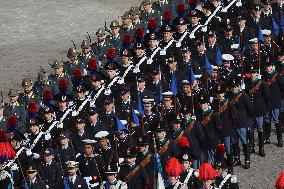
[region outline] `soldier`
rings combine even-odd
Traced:
[[[182,55],[182,62],[181,60],[178,64],[178,69],[181,70],[187,70],[189,65],[190,67],[191,65],[191,68],[194,74],[196,74],[196,75],[200,73],[200,68],[196,60],[195,60],[191,57],[192,53],[192,49],[188,48],[187,46],[183,46],[182,48],[182,52],[181,57]]]
[[[76,47],[73,47],[68,49],[67,56],[69,60],[63,64],[63,67],[66,74],[70,76],[74,74],[72,73],[78,68],[82,70],[83,70],[83,66],[81,62],[79,62],[78,57],[78,53],[75,48]]]
[[[100,189],[126,189],[128,188],[126,183],[121,181],[117,179],[118,169],[116,165],[117,164],[111,164],[107,166],[105,172],[107,179],[107,181],[103,181],[101,185],[100,184]]]
[[[180,48],[182,46],[189,46],[190,44],[191,39],[189,38],[189,34],[187,30],[187,26],[189,23],[188,19],[189,18],[185,17],[185,10],[181,10],[183,11],[178,13],[179,16],[174,19],[173,22],[173,26],[174,24],[177,28],[177,32],[175,33],[174,34],[174,38],[178,43],[177,42],[176,47]],[[184,7],[184,4],[183,5]]]
[[[24,106],[26,110],[28,109],[28,105],[32,102],[37,102],[38,104],[39,100],[39,95],[38,97],[35,93],[34,95],[33,88],[33,83],[31,79],[29,78],[24,78],[22,82],[22,86],[24,90],[24,93],[20,93],[19,96],[18,102]]]
[[[193,29],[194,31],[196,27],[199,27],[201,18],[201,16],[198,10],[191,10],[188,15],[188,16],[190,20],[190,24],[188,25],[188,29],[189,33],[192,33]],[[204,33],[201,28],[201,27],[195,31],[191,37],[192,38],[191,43],[193,46],[191,46],[189,47],[194,48],[194,41],[195,43],[198,40],[202,40],[204,35]]]
[[[142,122],[142,127],[140,128],[142,133],[140,134],[142,135],[146,133],[154,131],[153,130],[153,125],[159,121],[159,117],[158,113],[155,113],[153,109],[154,105],[154,99],[144,98],[143,97],[143,101],[142,99],[144,114],[142,118],[141,116]]]
[[[127,11],[123,14],[122,19],[122,24],[121,28],[120,26],[121,36],[125,36],[126,34],[132,37],[133,38],[135,34],[135,28],[132,22],[131,16],[131,12],[129,11]]]
[[[123,163],[120,167],[119,177],[122,181],[126,181],[128,188],[133,188],[142,189],[149,188],[149,177],[147,173],[144,168],[138,170],[134,176],[129,179],[131,180],[126,180],[126,176],[130,173],[138,166],[136,162],[137,153],[137,149],[135,148],[128,148],[127,150],[126,161],[124,165]]]
[[[81,62],[82,66],[81,68],[86,69],[89,61],[91,58],[95,58],[92,56],[94,56],[90,45],[90,41],[88,40],[83,40],[81,45],[82,51],[80,55],[78,57],[78,61]]]
[[[181,93],[179,93],[178,98],[178,100],[177,100],[180,104],[180,109],[182,110],[187,109],[192,110],[190,109],[194,109],[194,107],[197,107],[198,103],[198,99],[196,95],[194,93],[193,95],[192,86],[194,84],[189,84],[191,83],[187,80],[182,80],[181,83]]]
[[[136,7],[131,7],[130,11],[131,11],[132,20],[133,26],[134,24],[135,29],[140,28],[146,28],[145,23],[142,23],[142,20],[140,18],[141,12],[140,14],[140,9],[137,5]]]
[[[262,33],[264,38],[263,43],[265,47],[266,54],[273,59],[277,58],[279,53],[280,53],[280,47],[276,44],[275,40],[272,40],[272,34],[271,30],[262,30]]]
[[[112,123],[112,121],[115,115],[114,108],[114,103],[113,101],[114,99],[108,96],[108,98],[107,96],[104,102],[104,108],[103,112],[101,112],[100,116],[99,114],[101,122],[105,125],[108,126],[107,130],[111,129]]]
[[[81,189],[88,188],[88,186],[86,182],[77,172],[79,171],[78,166],[79,162],[73,161],[67,161],[66,164],[68,170],[68,174],[65,178],[64,176],[64,180],[63,184],[64,188]]]
[[[247,47],[249,42],[249,39],[252,39],[254,35],[249,27],[246,23],[246,19],[248,18],[243,15],[241,15],[237,17],[237,27],[235,27],[233,32],[234,36],[239,36],[240,40],[240,42],[237,42],[241,44],[241,47],[239,48],[243,49],[243,47]]]
[[[162,78],[162,74],[160,70],[156,68],[152,70],[151,74],[152,82],[148,82],[146,88],[153,92],[154,97],[156,106],[158,106],[162,101],[162,95],[163,89],[165,89],[166,88],[164,79]]]
[[[147,46],[145,53],[146,51],[146,56],[148,57],[147,61],[147,65],[148,67],[152,67],[152,69],[157,69],[157,67],[160,67],[160,69],[164,69],[163,61],[161,61],[161,56],[159,53],[160,48],[158,46],[158,33],[154,32],[151,32],[144,37],[145,41],[147,41],[148,47]],[[152,65],[149,65],[150,64]]]
[[[79,109],[82,105],[87,99],[86,94],[86,90],[84,86],[82,85],[80,85],[76,87],[74,91],[76,93],[76,97],[74,101],[74,105],[76,110],[80,110]],[[83,117],[87,117],[88,113],[89,108],[90,110],[90,101],[88,101],[80,111],[78,115],[78,116]]]
[[[250,166],[250,158],[249,145],[247,141],[247,132],[248,124],[250,120],[253,113],[253,108],[252,103],[249,97],[241,88],[241,82],[240,78],[236,77],[237,78],[231,78],[229,82],[230,89],[230,93],[228,93],[228,98],[235,107],[236,109],[236,119],[234,124],[236,129],[234,129],[232,140],[233,157],[234,161],[234,166],[239,165],[241,164],[240,157],[239,138],[240,138],[243,148],[243,150],[245,158],[245,164],[244,168],[249,170]]]
[[[135,55],[132,60],[135,67],[133,71],[135,73],[139,73],[147,75],[146,74],[150,71],[148,66],[146,62],[147,62],[147,57],[145,55],[145,47],[143,43],[137,42],[139,43],[135,43],[134,46]]]
[[[61,183],[62,183],[63,176],[62,171],[62,166],[53,161],[54,157],[54,152],[52,148],[49,148],[44,151],[44,161],[39,166],[39,172],[46,186],[46,188],[55,189],[61,189],[62,187]]]
[[[171,115],[172,118],[170,119],[168,123],[170,124],[169,131],[168,129],[167,135],[170,140],[175,140],[182,132],[183,128],[181,126],[182,120],[179,114],[175,114]]]
[[[37,79],[34,83],[33,88],[34,93],[39,96],[42,96],[44,91],[47,90],[51,90],[50,81],[49,81],[47,73],[43,70],[41,70],[38,74]],[[52,91],[54,91],[53,89]]]
[[[98,189],[100,184],[103,180],[104,176],[104,172],[103,171],[105,166],[104,165],[102,157],[97,154],[94,153],[94,146],[95,140],[85,139],[87,140],[83,140],[84,144],[84,153],[81,153],[76,159],[77,162],[79,162],[79,169],[81,173],[82,177],[84,177],[89,187],[93,189]]]
[[[181,172],[182,174],[183,168],[178,159],[174,158],[169,158],[167,162],[166,169],[168,179],[169,183],[169,186],[166,187],[166,189],[181,189],[183,185],[183,183],[181,183],[179,179]]]
[[[260,80],[259,71],[259,70],[258,66],[252,64],[250,68],[249,69],[250,74],[251,72],[251,77],[246,83],[246,89],[245,89],[248,95],[250,96],[254,110],[254,113],[252,118],[249,124],[250,134],[249,132],[250,146],[250,153],[254,153],[255,152],[254,147],[254,131],[256,128],[258,132],[259,148],[259,154],[262,158],[263,157],[265,156],[264,147],[264,131],[263,126],[264,122],[263,117],[265,114],[267,110],[266,104],[268,103],[270,96],[270,91],[268,85]]]
[[[223,54],[222,57],[222,67],[220,71],[220,77],[221,81],[225,82],[228,81],[229,77],[235,77],[237,74],[234,69],[233,67],[233,63],[234,57],[230,54]]]
[[[174,97],[172,92],[170,91],[169,91],[167,92],[162,93],[163,98],[162,101],[161,107],[159,111],[161,114],[161,116],[162,120],[170,124],[172,120],[170,119],[176,116],[175,115],[179,112],[179,107],[177,103],[177,99]]]
[[[142,98],[146,96],[147,97],[152,98],[153,96],[153,95],[152,91],[148,88],[147,87],[146,82],[147,84],[146,80],[147,81],[146,77],[144,75],[140,74],[137,78],[137,90],[133,91],[132,95],[132,99],[134,99],[134,101],[138,104],[139,99],[141,102],[142,100]],[[136,108],[137,110],[137,107]]]
[[[158,10],[154,10],[152,7],[152,2],[150,0],[146,0],[141,3],[142,7],[143,5],[143,10],[140,16],[142,22],[145,23],[146,23],[152,18],[156,19],[156,20],[159,26],[161,22],[160,17],[160,16],[157,11]]]
[[[66,162],[71,161],[75,161],[76,157],[76,154],[73,148],[72,143],[71,143],[69,138],[70,138],[68,133],[67,132],[63,132],[59,135],[60,147],[59,145],[55,151],[55,154],[57,161],[62,167],[63,175],[66,175],[68,172],[68,164],[66,164]]]
[[[119,100],[116,101],[116,105],[115,106],[116,110],[116,114],[119,119],[122,120],[129,120],[130,116],[130,112],[133,107],[133,102],[130,98],[130,88],[126,86],[122,88],[119,94],[120,95]]]
[[[216,178],[218,175],[218,174],[214,168],[208,163],[204,163],[200,166],[199,171],[199,179],[202,183],[202,186],[204,186],[200,189],[207,189],[214,188],[214,182]]]
[[[119,52],[120,49],[122,44],[122,39],[120,33],[120,25],[119,21],[115,20],[113,20],[110,25],[111,31],[111,36],[107,36],[107,39],[106,39],[109,44],[117,51],[115,52]]]
[[[27,172],[26,170],[27,174],[27,180],[24,181],[23,188],[28,187],[30,189],[45,189],[46,187],[43,181],[37,176],[38,172],[35,166],[36,165],[30,164],[28,167]]]
[[[220,41],[219,43],[220,45],[221,52],[224,54],[230,54],[230,48],[232,44],[240,43],[239,42],[238,36],[234,36],[233,33],[233,27],[232,27],[229,25],[227,25],[227,26],[224,30],[223,36]]]
[[[168,56],[175,55],[177,57],[179,54],[179,52],[176,46],[177,46],[175,39],[174,41],[173,33],[174,31],[173,26],[169,25],[163,25],[159,31],[163,33],[163,37],[159,44],[160,49],[161,47],[160,54],[163,59],[167,59],[164,57],[170,57]]]
[[[90,131],[91,135],[91,136],[95,136],[99,131],[107,130],[109,133],[111,130],[111,128],[109,128],[101,122],[99,115],[99,112],[97,108],[92,107],[88,112],[88,122],[87,129],[89,133]]]
[[[279,110],[281,106],[281,91],[283,91],[284,81],[284,80],[283,76],[279,76],[274,65],[274,62],[268,58],[265,63],[265,70],[266,70],[264,74],[263,80],[267,82],[271,92],[271,97],[269,100],[268,107],[268,111],[265,116],[265,137],[266,143],[270,143],[271,122],[271,119],[274,123],[276,128],[277,138],[278,143],[277,144],[278,147],[283,147],[282,130],[279,123]]]

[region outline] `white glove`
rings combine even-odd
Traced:
[[[33,158],[35,159],[39,159],[40,157],[41,156],[37,153],[33,153]]]
[[[241,7],[242,5],[242,4],[241,0],[239,0],[236,4],[237,7]]]
[[[12,163],[11,166],[11,170],[13,170],[14,171],[19,169],[19,168],[16,163]]]
[[[139,73],[140,72],[139,67],[135,67],[133,70],[133,73]]]
[[[50,133],[46,133],[45,136],[45,140],[50,140],[51,138],[51,137]]]
[[[152,64],[153,62],[153,60],[149,58],[148,60],[147,58],[147,64]]]
[[[202,27],[201,31],[203,32],[207,32],[207,26],[203,26],[205,27]]]
[[[109,95],[111,94],[111,90],[110,89],[106,89],[104,93],[104,94],[108,96]]]
[[[72,111],[72,117],[76,117],[79,113],[76,111]]]
[[[31,148],[30,150],[29,148],[26,152],[26,153],[27,156],[31,156],[32,154]]]
[[[195,37],[194,33],[191,33],[189,37],[192,39],[195,38]]]
[[[196,120],[196,116],[192,116],[192,118],[191,116],[192,120]]]
[[[123,83],[124,85],[124,78],[121,77],[118,81],[118,84],[122,85]]]
[[[57,128],[63,129],[63,123],[62,122],[58,124],[57,123]]]

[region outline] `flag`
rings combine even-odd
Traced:
[[[155,155],[155,166],[157,173],[156,188],[159,189],[165,189],[164,181],[162,175],[162,170],[163,172],[162,168],[159,155],[157,152]]]
[[[193,84],[196,79],[191,66],[188,66],[188,80],[191,86]]]
[[[258,38],[258,40],[263,42],[264,41],[263,36],[262,30],[261,29],[259,25]]]
[[[127,129],[123,123],[122,124],[121,120],[119,120],[116,116],[115,119],[116,117],[117,131],[120,131],[127,130]]]
[[[278,37],[279,33],[279,26],[278,25],[272,17],[272,22],[274,34]]]
[[[137,111],[142,115],[144,115],[144,108],[142,102],[141,96],[138,94],[137,103]]]
[[[222,64],[222,55],[219,48],[216,46],[215,53],[215,65],[221,66]]]
[[[175,74],[172,74],[171,82],[170,89],[174,96],[178,95],[177,94],[177,80]]]
[[[64,184],[63,182],[64,186],[64,189],[71,189],[70,183],[67,177],[64,177]]]
[[[206,71],[210,76],[212,74],[213,70],[212,66],[209,61],[206,55],[205,56],[204,64],[205,66]]]
[[[162,102],[163,98],[162,94],[162,90],[161,81],[159,81],[158,89],[159,95],[158,93],[159,98],[159,102]]]
[[[137,115],[133,109],[132,107],[131,110],[131,123],[135,124],[137,127],[139,124],[139,119]]]

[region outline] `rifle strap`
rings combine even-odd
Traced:
[[[251,95],[255,95],[257,91],[258,91],[260,86],[262,82],[261,79],[252,89],[251,88],[249,92]]]
[[[220,115],[227,109],[228,105],[228,100],[220,107],[219,108],[218,114]]]
[[[241,91],[236,97],[231,100],[232,105],[236,104],[237,103],[239,99],[243,94]]]
[[[272,78],[267,81],[267,82],[270,86],[272,84],[276,81],[276,77],[278,76],[278,73],[277,73],[275,74],[274,74]]]
[[[201,127],[203,127],[207,125],[211,118],[213,114],[213,111],[211,111],[201,122]]]

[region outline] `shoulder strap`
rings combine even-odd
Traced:
[[[219,187],[219,189],[221,189],[227,181],[231,176],[231,174],[230,174],[226,175],[226,176],[220,184]]]

